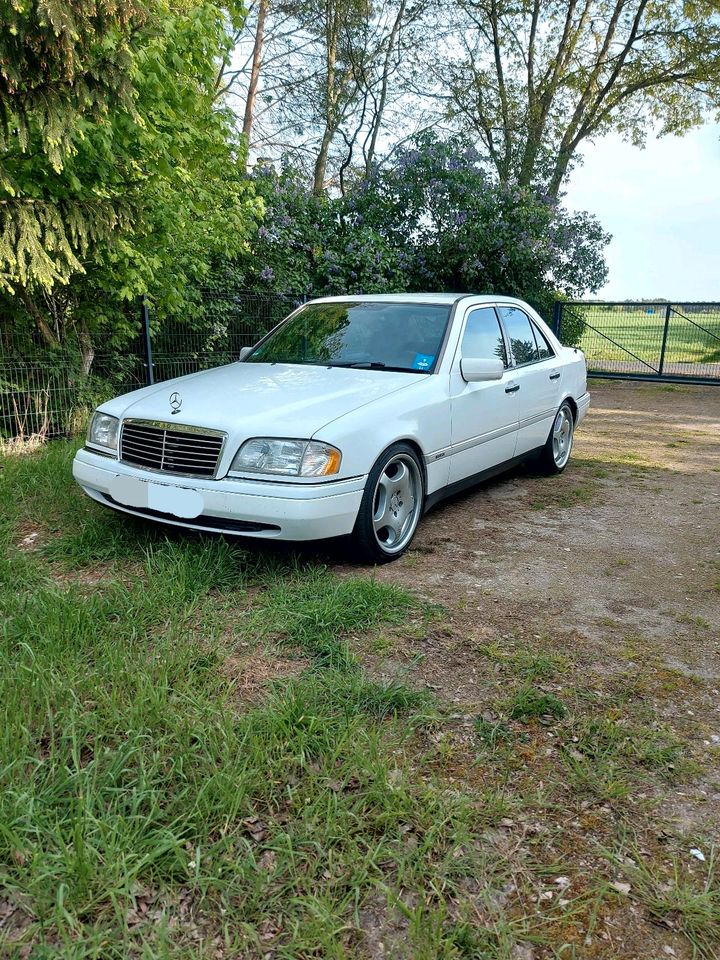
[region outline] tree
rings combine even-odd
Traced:
[[[681,132],[702,121],[705,110],[720,103],[720,25],[717,4],[709,0],[669,0],[660,4],[642,0],[460,0],[451,7],[462,10],[464,55],[458,65],[449,64],[448,108],[461,127],[479,137],[501,182],[543,185],[556,198],[582,143],[614,128],[639,145],[651,128],[659,123],[663,132]]]
[[[92,242],[110,234],[124,218],[124,207],[108,203],[102,192],[59,191],[50,198],[38,184],[47,175],[55,185],[87,123],[103,123],[113,107],[133,112],[134,89],[132,73],[133,55],[137,34],[145,22],[145,12],[136,0],[91,0],[50,3],[42,1],[33,4],[7,3],[0,38],[0,289],[36,283],[48,288],[82,267],[78,259]]]
[[[247,252],[226,266],[225,274],[246,288],[304,295],[428,290],[511,294],[529,300],[549,318],[554,300],[560,294],[574,298],[601,286],[607,275],[602,251],[609,238],[589,214],[572,214],[532,188],[499,183],[487,171],[483,156],[469,143],[457,137],[446,143],[426,133],[365,179],[361,170],[344,195],[315,197],[303,173],[287,169],[280,174],[263,165],[253,174],[257,191],[264,200],[265,214]]]
[[[408,289],[512,294],[528,300],[548,316],[556,295],[576,296],[599,289],[607,275],[602,251],[609,238],[591,215],[571,214],[556,202],[541,196],[531,187],[498,183],[486,170],[484,158],[469,142],[458,139],[442,142],[429,133],[395,155],[393,163],[375,171],[370,181],[365,181],[345,199],[348,209],[366,229],[374,229],[395,252]]]
[[[255,105],[262,61],[265,24],[269,7],[269,0],[259,0],[259,4],[253,48],[251,71],[245,106],[243,122],[243,133],[249,144],[251,136]]]
[[[264,202],[264,215],[247,251],[227,265],[226,272],[235,288],[239,282],[247,289],[312,296],[359,292],[370,293],[404,290],[405,281],[397,255],[389,239],[372,223],[364,224],[342,197],[315,196],[303,172],[287,168],[278,174],[269,165],[260,165],[253,174],[255,189]]]
[[[85,373],[93,359],[93,339],[105,325],[118,345],[134,331],[124,318],[121,304],[149,291],[157,301],[158,314],[182,311],[192,290],[210,271],[213,258],[236,254],[247,241],[250,225],[261,209],[244,174],[244,153],[234,133],[233,116],[215,99],[218,63],[228,51],[241,11],[209,2],[155,0],[126,48],[126,93],[108,94],[95,111],[72,110],[77,95],[72,81],[58,87],[56,115],[74,117],[60,155],[52,155],[56,139],[48,134],[49,147],[44,148],[43,130],[48,118],[40,107],[26,110],[28,137],[10,136],[1,159],[8,183],[3,199],[4,245],[0,251],[6,285],[16,293],[8,309],[22,322],[16,302],[20,301],[49,346],[61,345],[72,334],[81,344]],[[98,206],[107,212],[99,227],[93,213]],[[53,232],[43,223],[44,210],[51,211]],[[30,223],[37,221],[37,229],[23,224],[24,210]],[[21,240],[27,234],[34,244]]]
[[[419,23],[432,0],[381,0],[371,4],[364,0],[272,0],[264,0],[250,9],[250,26],[236,51],[234,69],[228,71],[252,154],[262,160],[289,161],[297,170],[304,169],[313,182],[315,193],[342,188],[348,172],[359,162],[368,172],[386,144],[385,132],[392,127],[394,137],[415,131],[419,120],[416,100],[411,102],[404,85],[405,72],[412,60],[410,54],[424,36]]]

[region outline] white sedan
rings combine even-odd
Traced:
[[[526,303],[509,297],[438,294],[335,297],[315,300],[299,308],[235,363],[140,389],[102,404],[92,418],[86,444],[75,456],[73,475],[89,496],[116,510],[192,529],[294,541],[351,535],[358,557],[375,563],[398,558],[409,546],[423,512],[441,499],[534,455],[547,473],[560,473],[568,463],[575,429],[590,406],[583,352],[562,346],[541,318]]]

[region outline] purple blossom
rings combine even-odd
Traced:
[[[269,266],[265,266],[260,274],[260,279],[267,282],[271,282],[274,277],[274,273],[273,269]]]

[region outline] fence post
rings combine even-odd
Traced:
[[[553,332],[558,339],[560,339],[562,310],[562,301],[555,301],[553,309]]]
[[[145,360],[147,386],[154,385],[154,374],[149,317],[149,309],[147,299],[142,295],[138,297],[138,303],[140,310],[143,341]]]
[[[659,362],[658,375],[662,377],[663,373],[669,325],[671,317],[672,310],[670,302],[666,305],[665,317],[665,321],[662,340]]]

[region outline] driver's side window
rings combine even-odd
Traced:
[[[471,311],[468,315],[461,345],[461,356],[466,358],[481,359],[501,359],[504,366],[508,367],[508,361],[503,334],[495,310],[491,307],[483,307]]]

